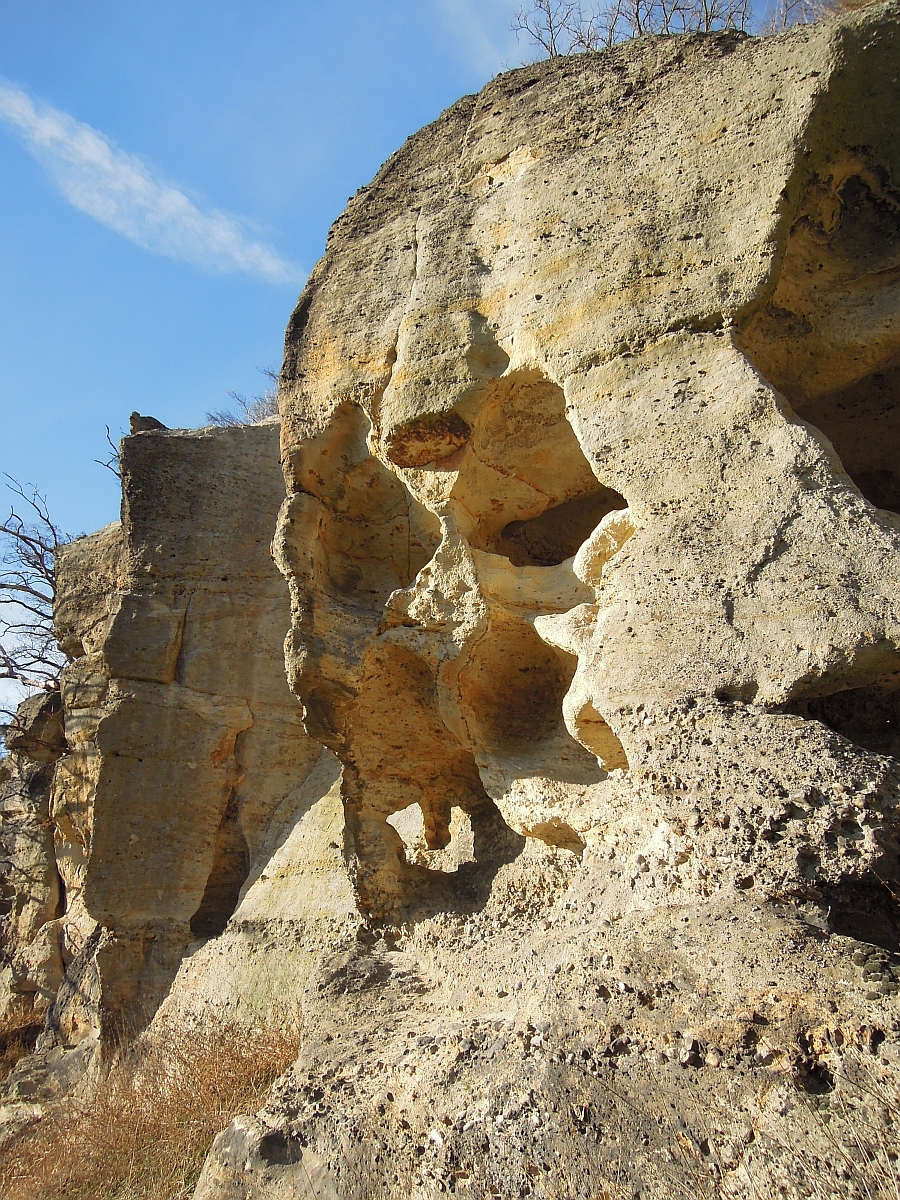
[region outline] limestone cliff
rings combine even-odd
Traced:
[[[294,1196],[373,1197],[811,1195],[810,1163],[819,1163],[818,1195],[847,1195],[840,1148],[860,1135],[849,1115],[860,1089],[898,1089],[900,967],[900,596],[900,151],[897,140],[900,10],[895,2],[767,40],[726,34],[654,39],[510,71],[409,140],[339,217],[288,327],[281,385],[281,479],[277,427],[137,433],[123,442],[123,523],[72,546],[61,562],[60,640],[77,659],[63,680],[66,750],[55,769],[51,812],[56,843],[18,939],[54,925],[68,965],[36,1057],[13,1072],[10,1096],[26,1097],[82,1044],[113,1048],[126,1032],[302,1009],[302,1054],[259,1115],[239,1117],[214,1143],[197,1200]],[[892,1137],[876,1103],[866,1117],[875,1139]]]
[[[2,903],[0,914],[0,946],[3,956],[0,980],[2,1007],[7,1014],[30,1014],[40,1019],[62,983],[63,965],[60,918],[65,912],[65,901],[50,827],[50,798],[55,764],[66,749],[60,695],[32,696],[20,706],[16,721],[4,739],[8,753],[0,765],[0,846],[3,866]]]

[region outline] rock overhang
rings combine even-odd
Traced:
[[[671,745],[691,736],[683,714],[699,702],[727,742],[735,720],[758,746],[816,744],[818,726],[793,721],[809,698],[847,692],[889,723],[900,657],[896,580],[900,521],[882,507],[891,498],[889,394],[900,296],[893,285],[897,155],[889,130],[898,29],[891,6],[765,40],[727,34],[645,39],[601,54],[549,61],[502,75],[407,142],[338,220],[288,329],[280,398],[289,512],[306,511],[305,536],[284,541],[279,561],[291,584],[295,617],[288,643],[288,672],[317,729],[350,770],[348,819],[359,820],[358,878],[408,874],[402,846],[385,818],[418,799],[438,849],[454,806],[480,791],[515,831],[583,847],[618,790],[673,773]],[[388,679],[412,671],[418,681],[403,698],[404,755],[384,790],[377,713]],[[843,416],[855,387],[866,419]],[[809,281],[810,244],[828,261]],[[441,741],[453,746],[445,769],[429,748]],[[329,544],[327,555],[300,549],[312,537]],[[353,464],[342,450],[352,425]]]

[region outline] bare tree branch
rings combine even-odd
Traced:
[[[530,10],[522,8],[518,11],[512,28],[517,33],[524,33],[549,57],[556,57],[572,52],[573,40],[579,27],[586,24],[579,4],[568,0],[534,0]]]
[[[872,0],[775,0],[760,27],[760,32],[769,35],[783,32],[796,25],[809,24],[842,11],[849,11],[864,6]]]
[[[758,21],[754,14],[752,0],[608,0],[604,2],[582,3],[578,0],[533,0],[530,5],[519,10],[512,26],[518,37],[524,35],[541,56],[551,57],[599,50],[633,38],[650,34],[672,34],[729,30],[764,33],[777,33],[796,24],[809,23],[840,9],[861,7],[872,0],[773,0],[767,16]]]
[[[74,539],[61,531],[52,521],[46,499],[33,487],[25,487],[7,475],[7,487],[21,503],[19,512],[14,501],[8,517],[0,523],[0,680],[12,681],[29,690],[53,691],[58,689],[60,672],[70,659],[58,649],[53,624],[53,607],[56,597],[56,556],[59,548]],[[0,706],[0,715],[14,717],[14,711]]]
[[[121,479],[121,473],[119,469],[120,455],[119,448],[112,438],[108,424],[105,428],[107,442],[111,452],[104,460],[96,459],[92,461],[102,466],[107,469],[119,479]]]
[[[272,386],[249,400],[244,395],[229,390],[228,394],[237,406],[237,410],[218,410],[206,413],[207,418],[212,424],[222,427],[258,424],[268,418],[278,414],[278,372],[272,367],[256,368],[271,381]]]

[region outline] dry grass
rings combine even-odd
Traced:
[[[184,1200],[191,1196],[213,1137],[237,1114],[258,1110],[275,1078],[297,1057],[298,1034],[275,1029],[255,1032],[227,1025],[209,1032],[200,1031],[134,1049],[97,1085],[88,1103],[50,1114],[0,1155],[0,1194],[8,1200]]]
[[[237,1114],[259,1109],[273,1081],[297,1058],[298,1034],[274,1030],[252,1032],[227,1024],[212,1032],[200,1032],[133,1050],[96,1088],[88,1104],[48,1116],[0,1155],[0,1195],[6,1200],[190,1200],[213,1137]],[[684,1112],[697,1135],[690,1137],[671,1127],[667,1170],[669,1196],[698,1200],[900,1200],[900,1086],[890,1072],[875,1070],[863,1055],[844,1058],[838,1086],[826,1098],[796,1093],[797,1103],[781,1116],[774,1114],[757,1125],[755,1138],[735,1156],[728,1135],[717,1126],[707,1128],[708,1098],[685,1087]],[[633,1121],[622,1124],[622,1142],[634,1134]],[[617,1182],[609,1180],[610,1197],[617,1196]]]
[[[32,1051],[43,1026],[43,1017],[29,1010],[10,1014],[0,1021],[0,1081],[5,1080],[17,1062]]]
[[[760,1122],[755,1138],[736,1170],[723,1160],[712,1133],[708,1140],[711,1152],[704,1168],[688,1172],[695,1197],[765,1200],[776,1197],[780,1200],[900,1200],[900,1084],[894,1074],[875,1069],[862,1055],[849,1054],[843,1059],[839,1084],[829,1095],[815,1096],[799,1091],[797,1104],[781,1117],[771,1114]]]
[[[773,1080],[769,1104],[764,1092],[752,1132],[744,1121],[732,1127],[709,1093],[687,1077],[681,1081],[680,1111],[674,1115],[666,1100],[660,1107],[640,1101],[620,1127],[619,1140],[624,1145],[635,1136],[635,1121],[650,1128],[656,1123],[665,1130],[666,1146],[658,1176],[646,1194],[674,1200],[900,1200],[900,1082],[895,1071],[869,1053],[850,1051],[834,1064],[839,1078],[832,1090],[810,1093],[797,1082]],[[621,1192],[615,1190],[622,1182],[619,1178],[608,1180],[609,1200],[633,1196],[630,1177]],[[671,1082],[659,1076],[659,1095],[667,1098]],[[566,1196],[582,1195],[574,1184]]]
[[[825,1109],[811,1103],[807,1109],[806,1138],[796,1138],[781,1144],[807,1183],[809,1200],[900,1200],[900,1084],[895,1076],[878,1074],[862,1057],[847,1057],[842,1080]]]

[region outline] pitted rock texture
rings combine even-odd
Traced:
[[[310,732],[342,761],[348,866],[369,931],[335,945],[305,989],[305,1049],[252,1126],[238,1122],[213,1151],[196,1194],[202,1200],[294,1194],[362,1197],[775,1195],[848,1194],[839,1146],[853,1145],[855,1096],[897,1086],[898,1016],[898,549],[894,373],[900,360],[900,163],[893,131],[900,49],[896,5],[769,40],[721,36],[645,40],[602,54],[535,65],[501,77],[407,142],[337,222],[288,329],[282,385],[282,447],[288,490],[273,548],[293,594],[286,666]],[[262,1150],[272,1137],[291,1152],[277,1165]]]
[[[739,1197],[864,1195],[849,1184],[855,1134],[896,1146],[888,1104],[899,1066],[897,996],[900,958],[824,931],[813,909],[757,903],[735,895],[619,917],[604,901],[605,866],[531,844],[514,866],[501,868],[490,901],[477,912],[416,922],[369,945],[349,944],[325,959],[305,998],[306,1034],[299,1062],[280,1081],[254,1123],[251,1143],[242,1117],[213,1148],[196,1193],[197,1200],[297,1197],[546,1197]],[[263,1138],[283,1148],[279,1163],[265,1156]]]
[[[730,805],[749,815],[731,854],[703,862],[704,890],[735,885],[820,899],[842,880],[895,872],[896,770],[889,761],[900,681],[897,585],[900,518],[890,508],[898,440],[891,383],[900,355],[900,162],[892,129],[898,34],[893,15],[874,13],[761,41],[730,34],[641,41],[606,53],[553,61],[504,75],[407,142],[338,220],[288,329],[282,387],[282,444],[289,490],[275,547],[294,596],[288,674],[307,711],[307,729],[341,758],[355,882],[364,912],[398,920],[450,874],[410,861],[391,816],[419,805],[427,851],[442,852],[455,809],[472,824],[476,859],[489,860],[508,831],[574,850],[608,839],[625,809],[636,828]],[[819,817],[795,840],[766,840],[767,805],[784,806],[793,796]],[[696,891],[699,882],[676,850],[661,852],[653,903]]]

